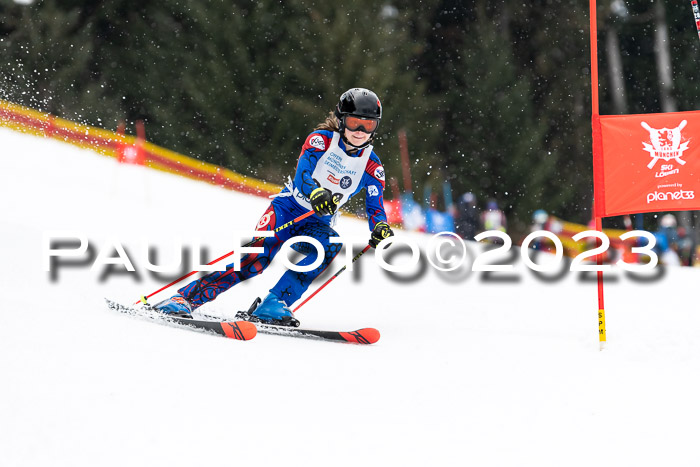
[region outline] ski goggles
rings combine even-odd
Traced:
[[[344,118],[345,129],[346,128],[351,131],[361,131],[365,133],[371,134],[377,129],[379,121],[374,119],[370,119],[358,117],[347,115]]]

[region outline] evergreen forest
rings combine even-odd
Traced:
[[[398,132],[406,130],[414,194],[419,201],[427,186],[441,192],[443,181],[449,181],[455,196],[471,190],[479,200],[497,199],[514,228],[524,231],[534,211],[540,208],[568,220],[585,223],[590,219],[592,200],[591,99],[588,1],[532,0],[520,2],[493,0],[354,0],[346,3],[315,0],[160,0],[156,2],[129,0],[0,0],[0,98],[76,121],[112,130],[123,120],[132,133],[135,120],[145,121],[147,140],[166,148],[280,185],[294,172],[299,151],[307,134],[332,111],[341,93],[351,87],[372,88],[381,98],[385,112],[375,142],[375,151],[403,191]],[[599,0],[598,9],[601,114],[638,113],[700,109],[700,91],[696,79],[700,45],[689,1],[652,0]]]

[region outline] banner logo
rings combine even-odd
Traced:
[[[682,136],[681,131],[687,124],[687,120],[683,120],[677,127],[672,129],[666,128],[657,129],[652,127],[645,122],[641,121],[641,126],[649,132],[651,144],[643,142],[644,150],[647,151],[652,159],[647,166],[649,169],[653,169],[657,161],[660,159],[667,161],[675,160],[679,165],[685,165],[686,161],[682,160],[683,154],[688,148],[688,141],[681,144]],[[662,177],[678,173],[678,169],[673,170],[673,166],[663,166],[661,172],[657,173],[657,177]]]
[[[647,194],[647,204],[657,201],[680,200],[692,200],[695,198],[693,190],[682,190],[681,189],[674,191],[655,191]]]

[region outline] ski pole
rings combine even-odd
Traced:
[[[691,0],[691,5],[693,10],[695,22],[699,37],[700,37],[700,9],[698,6],[698,1],[696,0]]]
[[[199,271],[194,270],[155,291],[148,295],[141,296],[139,300],[134,303],[134,305],[141,303],[146,303],[147,299],[158,293],[187,278],[198,272]],[[314,210],[311,210],[273,230],[275,234],[288,227],[314,214]],[[228,253],[206,264],[211,265],[219,261],[232,255],[234,251]],[[242,248],[248,247],[260,240],[264,240],[266,237],[257,237],[248,243],[242,246]]]
[[[293,313],[297,311],[306,303],[325,287],[346,269],[348,265],[345,265],[338,271],[327,281],[322,285],[293,310]],[[371,248],[371,245],[368,244],[366,247],[353,258],[351,263],[353,263],[359,259],[363,254]]]

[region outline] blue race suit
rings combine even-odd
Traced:
[[[323,273],[342,248],[342,243],[330,243],[330,237],[338,235],[331,226],[332,216],[319,217],[315,214],[282,230],[271,237],[261,239],[252,246],[263,246],[264,253],[242,255],[240,271],[234,271],[234,264],[226,265],[226,270],[213,272],[185,286],[178,291],[196,308],[209,301],[238,283],[262,272],[271,262],[286,240],[296,236],[308,236],[317,239],[323,247],[324,258],[320,266],[309,272],[286,271],[271,291],[290,306],[301,297],[316,277]],[[308,136],[302,149],[293,182],[287,185],[272,202],[259,221],[256,230],[272,230],[308,212],[308,199],[312,191],[318,186],[312,175],[322,173],[319,161],[341,171],[335,176],[330,174],[318,183],[334,192],[334,185],[342,186],[347,194],[353,182],[332,160],[329,164],[333,141],[343,152],[347,150],[342,138],[330,131],[316,130]],[[363,151],[370,152],[363,172],[351,174],[359,180],[354,191],[343,201],[347,201],[362,190],[366,189],[366,207],[370,231],[379,222],[387,220],[383,205],[384,169],[378,157],[370,147],[353,155],[345,154],[350,157],[367,156]],[[294,249],[308,255],[297,264],[303,267],[316,261],[318,253],[312,245],[302,242],[295,245]]]

